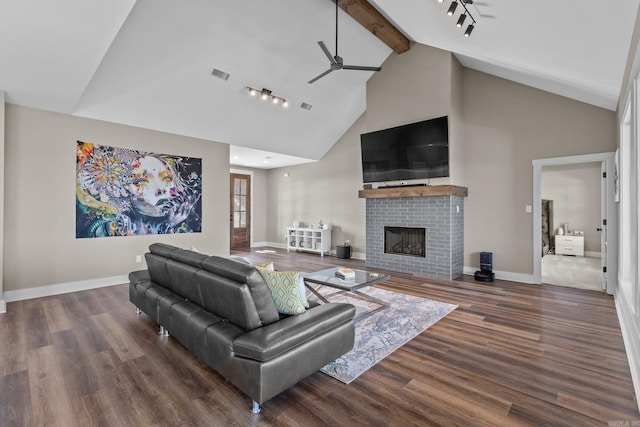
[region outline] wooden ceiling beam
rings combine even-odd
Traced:
[[[392,49],[398,54],[404,53],[410,49],[409,40],[390,22],[376,9],[366,0],[334,0],[338,2],[338,6],[364,27]]]

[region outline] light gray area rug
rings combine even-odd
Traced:
[[[371,287],[362,289],[362,292],[391,304],[388,308],[356,322],[355,344],[353,350],[322,368],[322,372],[348,384],[397,349],[434,324],[455,309],[456,305],[431,300]],[[338,291],[325,296],[332,302],[347,302],[356,306],[356,316],[364,310],[378,307],[344,292]],[[326,291],[327,287],[322,287],[323,295]]]

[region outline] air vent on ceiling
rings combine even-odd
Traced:
[[[313,105],[308,104],[303,102],[300,106],[300,108],[307,110],[311,110],[312,106]]]
[[[230,76],[231,75],[227,73],[217,69],[213,69],[212,74],[214,76],[224,80],[228,80]]]

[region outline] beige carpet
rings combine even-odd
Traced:
[[[542,257],[542,283],[591,290],[597,290],[602,291],[602,287],[601,258],[569,256],[549,254]]]

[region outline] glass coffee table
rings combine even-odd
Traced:
[[[330,302],[327,298],[319,292],[317,286],[325,286],[341,290],[350,294],[360,299],[374,303],[379,306],[372,310],[357,315],[354,320],[360,320],[387,308],[389,304],[379,299],[363,293],[358,290],[382,281],[388,280],[390,276],[385,274],[363,270],[350,269],[355,272],[355,277],[350,279],[342,279],[336,276],[336,273],[340,267],[335,267],[315,272],[307,273],[301,273],[306,287],[321,301],[325,303]]]

